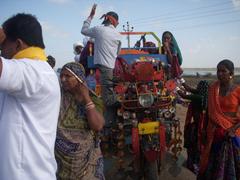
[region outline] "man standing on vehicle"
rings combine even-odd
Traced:
[[[115,95],[113,91],[113,81],[112,83],[113,75],[113,67],[114,69],[116,59],[121,47],[121,38],[120,34],[116,29],[118,22],[118,15],[114,12],[109,12],[101,17],[105,20],[102,22],[103,26],[97,26],[90,28],[91,21],[94,17],[96,8],[96,4],[94,4],[92,8],[91,12],[87,20],[84,21],[81,32],[82,34],[90,37],[95,39],[94,46],[94,63],[100,71],[100,82],[102,87],[101,92],[102,92],[102,96],[105,106],[111,106],[115,104],[117,100]]]
[[[44,50],[45,46],[43,41],[41,25],[33,15],[21,13],[14,16],[5,21],[0,29],[0,47],[1,51],[0,62],[0,142],[1,146],[0,151],[0,180],[55,180],[57,166],[54,154],[54,148],[60,103],[60,90],[58,78],[54,71],[46,61],[47,59]]]

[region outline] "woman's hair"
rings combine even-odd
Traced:
[[[220,66],[224,66],[225,67],[229,70],[232,75],[234,74],[234,63],[231,61],[227,59],[225,59],[221,61],[217,64],[217,68]]]
[[[173,36],[171,32],[169,31],[165,31],[162,36],[163,37],[167,34],[169,34],[171,37],[172,39]]]
[[[70,69],[72,72],[82,80],[84,81],[86,80],[85,71],[85,70],[82,64],[74,62],[70,62],[66,64],[62,67],[62,71],[66,68]]]
[[[2,26],[7,39],[14,41],[18,39],[20,39],[24,42],[29,46],[33,46],[42,48],[43,49],[45,48],[44,41],[43,43],[42,29],[40,24],[36,18],[36,17],[30,14],[20,13],[13,16],[5,21]]]

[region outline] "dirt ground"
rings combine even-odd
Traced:
[[[161,171],[160,178],[162,180],[162,179],[173,180],[195,180],[196,178],[196,176],[190,171],[186,168],[185,169],[184,164],[186,160],[186,151],[183,147],[183,150],[179,156],[177,162],[174,162],[172,158],[171,154],[167,153],[166,156],[165,160],[162,162],[164,163]],[[177,105],[177,117],[180,118],[181,128],[183,132],[183,130],[185,119],[187,108],[181,105]],[[182,138],[183,140],[183,137]]]
[[[183,147],[183,150],[179,156],[178,155],[178,160],[177,162],[173,160],[173,155],[167,152],[165,157],[162,163],[160,174],[160,180],[195,180],[196,176],[190,171],[186,168],[185,169],[184,164],[186,160],[186,151]],[[183,132],[183,130],[187,108],[183,106],[178,104],[176,109],[177,113],[177,117],[180,118],[181,131]],[[114,176],[115,178],[116,179],[123,179],[118,177],[115,173],[114,175],[115,170],[114,166],[111,171],[105,172],[106,178],[108,180],[112,180]],[[110,167],[114,164],[116,164],[116,159],[110,158],[112,160],[109,160],[106,156],[105,158],[105,167]],[[126,178],[126,180],[130,179],[132,178]],[[123,176],[122,175],[121,172],[119,175]],[[183,141],[183,136],[181,138]]]

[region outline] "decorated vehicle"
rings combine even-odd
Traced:
[[[106,177],[116,177],[116,179],[124,179],[128,177],[133,177],[136,179],[143,177],[147,179],[158,179],[162,159],[165,152],[169,150],[173,154],[173,158],[177,159],[177,156],[182,149],[181,146],[182,143],[181,138],[180,124],[179,120],[176,116],[176,83],[174,79],[169,79],[169,68],[166,55],[161,53],[161,40],[152,32],[124,32],[120,34],[127,36],[128,41],[130,36],[140,36],[140,39],[135,43],[133,48],[130,48],[129,43],[127,48],[122,48],[121,52],[116,62],[114,72],[114,79],[115,85],[114,90],[120,103],[117,112],[115,126],[109,128],[110,134],[108,138],[102,137],[102,149],[105,155],[105,167]],[[155,42],[145,40],[150,36]]]

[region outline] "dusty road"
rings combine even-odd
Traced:
[[[160,180],[195,180],[196,178],[196,176],[190,171],[183,166],[184,163],[186,159],[186,152],[184,148],[183,149],[183,150],[180,156],[179,157],[179,161],[178,159],[177,163],[174,163],[173,159],[172,159],[170,154],[166,154],[166,159],[165,157],[164,163],[160,176]],[[183,132],[183,129],[187,108],[180,105],[177,105],[177,117],[179,117],[181,122],[181,128]],[[183,137],[182,138],[183,140]]]

